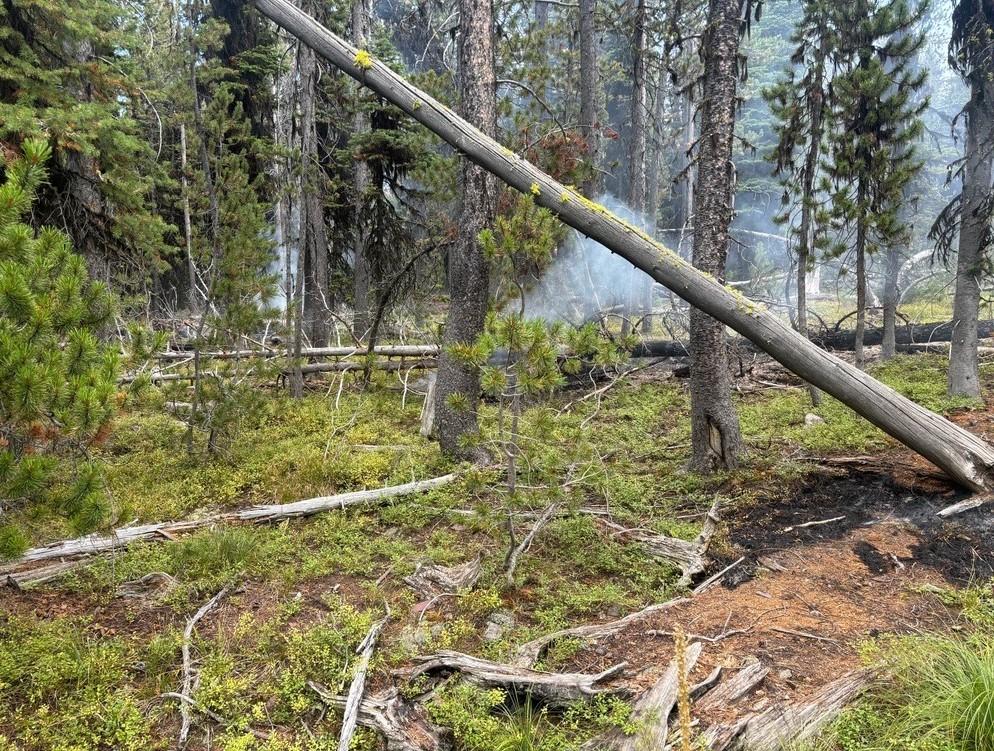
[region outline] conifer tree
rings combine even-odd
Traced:
[[[104,519],[105,509],[99,469],[85,458],[85,447],[103,435],[115,406],[117,358],[114,350],[99,343],[96,334],[113,312],[113,298],[105,284],[90,280],[82,257],[73,252],[68,236],[50,227],[36,231],[23,222],[48,174],[45,165],[52,153],[47,141],[25,140],[22,157],[8,164],[0,195],[0,558],[16,554],[25,542],[14,524],[3,524],[3,516],[36,502],[48,502],[82,532],[94,528]]]
[[[827,216],[820,209],[818,186],[819,166],[825,134],[825,116],[829,93],[830,67],[837,44],[833,22],[835,3],[831,0],[805,0],[802,16],[791,38],[795,47],[788,67],[777,82],[762,92],[771,109],[777,141],[771,155],[775,174],[781,178],[783,212],[775,220],[786,225],[796,250],[797,261],[795,326],[802,335],[808,335],[806,277],[816,259],[816,254],[827,246],[826,228]],[[817,390],[811,389],[812,399],[815,404],[820,400]]]
[[[845,31],[840,50],[841,73],[833,78],[834,99],[830,117],[832,136],[823,187],[831,192],[833,225],[838,234],[834,252],[840,255],[851,250],[855,256],[857,309],[855,356],[858,365],[864,364],[863,334],[866,327],[867,257],[905,237],[899,213],[906,185],[922,167],[915,145],[923,130],[921,115],[928,106],[928,99],[915,97],[926,81],[927,71],[915,71],[911,64],[924,36],[915,29],[928,6],[922,2],[912,9],[905,0],[890,0],[885,3],[857,0],[838,6],[838,27]]]
[[[955,166],[954,173],[962,178],[962,191],[940,215],[931,232],[941,251],[948,256],[958,232],[958,246],[948,389],[950,395],[980,397],[979,367],[977,348],[977,325],[980,303],[981,278],[990,270],[990,252],[992,241],[991,220],[994,213],[994,196],[992,192],[992,165],[994,161],[994,6],[984,0],[960,0],[954,5],[952,31],[949,49],[950,64],[970,86],[970,98],[965,108],[966,141],[964,159]]]

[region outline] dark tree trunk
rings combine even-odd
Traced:
[[[580,129],[586,144],[587,160],[592,169],[590,177],[584,181],[581,190],[588,197],[594,197],[599,190],[600,181],[598,172],[600,140],[597,124],[598,102],[598,55],[596,35],[596,12],[597,0],[580,0],[579,16],[580,70]]]
[[[694,224],[693,265],[700,270],[723,281],[729,242],[729,226],[732,218],[733,166],[731,161],[734,126],[740,20],[740,0],[710,0],[705,43],[706,52],[701,117],[701,138],[697,165],[696,208]],[[725,344],[725,325],[693,307],[690,312],[692,440],[692,466],[699,471],[710,471],[719,467],[736,467],[741,449],[741,437],[738,417],[731,400],[731,383]]]
[[[988,212],[984,210],[984,203],[989,199],[994,155],[994,84],[971,84],[971,99],[967,106],[966,166],[963,173],[962,202],[960,209],[960,229],[953,314],[954,332],[952,336],[948,377],[948,394],[980,398],[980,388],[977,349],[977,326],[980,298],[980,278],[989,226]]]
[[[298,266],[298,275],[303,273],[303,321],[311,346],[320,347],[328,342],[330,298],[328,264],[328,246],[324,220],[322,174],[319,164],[318,142],[316,124],[316,101],[317,65],[315,53],[310,48],[302,47],[299,53],[300,97],[302,175],[301,204],[301,241],[304,248],[302,268]]]
[[[480,388],[478,370],[460,361],[452,352],[453,347],[472,344],[483,331],[489,293],[488,265],[479,242],[479,233],[493,223],[496,211],[497,185],[495,178],[483,168],[464,159],[461,163],[461,200],[457,243],[449,257],[450,303],[446,323],[436,385],[435,430],[443,450],[452,455],[475,456],[480,452],[467,446],[466,442],[478,429],[477,416]],[[495,63],[492,0],[460,0],[459,80],[460,86],[460,114],[492,138],[496,131]]]
[[[370,194],[372,180],[369,166],[364,159],[357,158],[355,163],[354,186],[354,303],[353,332],[357,338],[364,339],[370,326],[370,314],[372,279],[371,261],[369,257],[369,233],[367,221],[368,208],[371,198]],[[358,49],[365,49],[369,43],[371,17],[370,0],[354,0],[352,7],[352,22],[353,42]],[[353,128],[355,135],[368,134],[371,129],[370,116],[362,109],[361,102],[356,111]],[[358,86],[356,95],[361,95],[362,87]]]
[[[627,201],[630,208],[636,215],[636,224],[643,225],[646,211],[646,159],[647,137],[646,131],[647,113],[647,81],[646,70],[648,14],[646,0],[633,0],[633,35],[632,39],[633,79],[630,103],[630,135],[628,161],[628,182]],[[629,277],[621,335],[626,336],[631,329],[641,288],[641,273],[634,268]]]

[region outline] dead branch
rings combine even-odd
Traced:
[[[573,702],[603,693],[620,693],[621,689],[603,687],[599,685],[622,672],[628,663],[622,662],[596,674],[570,673],[549,673],[507,664],[498,663],[453,651],[443,651],[432,655],[416,658],[420,665],[411,672],[410,680],[422,675],[458,672],[469,681],[485,687],[499,687],[516,694],[529,694],[551,705],[563,707]]]
[[[384,618],[373,625],[358,648],[359,662],[345,702],[343,721],[339,739],[339,751],[349,751],[351,743],[356,727],[365,689],[366,673],[379,635],[389,618],[389,611]]]
[[[433,725],[422,705],[411,704],[403,699],[395,687],[365,698],[360,702],[356,722],[380,733],[386,741],[387,751],[450,751],[453,747],[450,730]],[[347,698],[330,692],[319,684],[309,681],[307,685],[318,695],[323,703],[332,708],[345,710]]]
[[[384,503],[393,498],[424,492],[452,482],[456,479],[455,473],[440,477],[376,489],[359,491],[298,501],[293,503],[254,506],[246,509],[184,521],[173,521],[120,528],[107,535],[94,534],[58,542],[28,550],[21,558],[0,568],[0,575],[9,574],[37,561],[94,555],[127,547],[137,542],[170,539],[181,533],[218,524],[246,522],[265,523],[307,516],[357,505]]]
[[[739,565],[746,559],[744,555],[734,562],[707,579],[699,585],[693,589],[693,594],[698,595],[708,590],[716,584],[730,571]]]
[[[514,575],[520,556],[529,550],[537,534],[550,522],[558,508],[559,503],[552,503],[546,509],[533,526],[529,532],[517,546],[513,546],[509,549],[505,565],[505,578],[510,586],[514,586]]]
[[[230,587],[225,587],[204,604],[188,621],[184,630],[182,648],[182,686],[179,695],[181,699],[180,709],[181,715],[181,726],[177,742],[177,749],[184,749],[188,740],[192,719],[190,713],[194,680],[194,671],[191,651],[193,632],[198,622],[217,606],[222,599],[228,594]]]

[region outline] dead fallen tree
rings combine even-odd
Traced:
[[[384,503],[393,498],[424,492],[449,483],[457,477],[454,473],[440,477],[381,488],[313,498],[286,504],[261,505],[235,511],[207,516],[200,519],[173,521],[120,528],[107,535],[93,534],[30,549],[20,558],[0,568],[0,576],[10,575],[33,563],[55,559],[68,559],[99,554],[123,548],[141,541],[172,539],[177,535],[208,526],[230,523],[263,523],[307,516],[331,510],[339,510],[354,506]]]
[[[875,425],[942,468],[953,480],[974,491],[988,490],[994,478],[994,449],[976,436],[907,399],[865,373],[819,348],[767,310],[697,269],[633,225],[557,181],[489,137],[365,52],[363,54],[286,0],[250,0],[262,13],[349,75],[420,122],[466,157],[556,214],[566,224],[602,244],[690,303],[743,335],[798,376],[840,400]]]
[[[949,342],[952,338],[953,322],[947,321],[899,326],[895,328],[895,341],[897,345],[908,345],[919,343]],[[819,346],[829,350],[853,350],[855,345],[855,330],[832,330],[825,332],[811,332],[811,341]],[[883,328],[872,327],[864,331],[864,345],[871,346],[883,344]],[[994,320],[978,321],[978,338],[994,337]]]
[[[420,676],[457,673],[470,682],[489,688],[501,688],[513,694],[524,695],[528,694],[552,706],[565,707],[578,700],[587,699],[602,693],[620,693],[620,689],[605,687],[601,684],[620,674],[626,668],[626,663],[620,663],[596,674],[574,673],[550,673],[491,661],[454,651],[443,651],[432,655],[416,658],[420,664],[408,675],[412,681]]]

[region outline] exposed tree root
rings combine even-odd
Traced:
[[[434,725],[430,720],[423,706],[405,701],[396,688],[391,688],[363,699],[359,704],[357,716],[358,724],[374,729],[385,738],[387,751],[448,751],[454,747],[449,729]],[[330,692],[322,686],[313,682],[308,682],[308,686],[330,707],[343,710],[347,707],[347,698]]]
[[[476,558],[451,567],[445,567],[437,565],[419,565],[412,574],[404,578],[404,582],[424,597],[433,597],[443,594],[452,594],[472,588],[482,572],[482,555]]]
[[[508,664],[498,663],[453,651],[444,651],[432,655],[416,658],[420,665],[409,673],[411,679],[424,675],[458,672],[467,680],[485,687],[498,687],[517,694],[529,694],[543,702],[555,706],[567,706],[573,702],[603,693],[621,693],[620,689],[608,688],[598,685],[622,672],[627,663],[619,663],[598,674],[568,673],[547,673]]]

